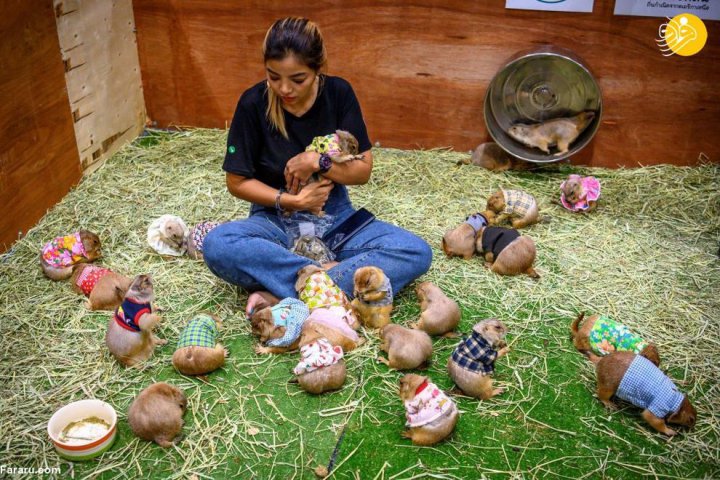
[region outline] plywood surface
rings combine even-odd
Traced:
[[[241,91],[263,78],[261,47],[265,31],[274,19],[293,14],[306,16],[318,22],[325,36],[329,57],[329,73],[349,79],[358,94],[372,140],[389,147],[410,148],[450,147],[465,151],[490,138],[483,122],[483,97],[491,79],[506,60],[519,51],[547,43],[571,49],[584,59],[597,78],[604,95],[604,120],[593,142],[573,159],[574,163],[607,166],[671,163],[680,165],[695,164],[701,151],[715,161],[720,161],[720,144],[707,136],[707,128],[720,120],[720,96],[716,93],[720,75],[720,22],[706,21],[710,40],[702,52],[693,57],[663,57],[655,43],[660,18],[613,16],[613,0],[597,0],[592,14],[506,10],[504,0],[473,2],[454,0],[431,0],[404,2],[237,2],[230,0],[139,0],[134,3],[140,59],[148,115],[160,127],[179,125],[225,127],[230,121]]]
[[[54,0],[57,23],[57,29],[66,75],[67,88],[82,167],[86,174],[98,167],[124,144],[137,137],[143,130],[145,123],[145,112],[131,0],[98,1],[90,0]]]
[[[45,214],[46,210],[58,202],[81,177],[81,172],[65,82],[64,70],[59,48],[52,1],[11,0],[3,3],[3,13],[0,17],[0,30],[4,34],[0,46],[0,252],[4,251]]]

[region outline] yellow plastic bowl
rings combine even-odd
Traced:
[[[63,407],[56,411],[48,422],[48,434],[58,454],[65,459],[76,461],[88,460],[99,456],[111,447],[117,434],[117,415],[113,407],[104,401],[93,399],[87,399],[74,402]],[[90,417],[98,417],[110,425],[108,432],[101,437],[84,443],[67,444],[62,442],[59,438],[63,430],[71,423],[85,419]]]

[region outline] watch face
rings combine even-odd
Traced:
[[[332,165],[332,161],[328,155],[324,154],[322,154],[319,159],[319,164],[320,170],[324,172],[328,170],[331,166]]]

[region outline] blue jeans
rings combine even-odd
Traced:
[[[213,273],[228,282],[242,287],[249,291],[266,290],[279,298],[298,297],[294,287],[298,271],[303,267],[317,262],[290,252],[291,240],[282,227],[282,223],[273,210],[254,205],[247,219],[221,224],[210,232],[204,240],[203,251],[205,262]],[[413,234],[398,227],[375,219],[351,238],[335,252],[339,264],[328,270],[328,274],[351,299],[354,285],[353,278],[355,270],[364,266],[375,266],[381,268],[389,278],[395,293],[428,270],[432,260],[432,251],[427,242]],[[339,224],[354,212],[349,201],[331,202],[330,198],[324,210],[335,217],[334,224]]]

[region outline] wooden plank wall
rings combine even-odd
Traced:
[[[85,174],[92,172],[123,145],[137,137],[145,127],[145,111],[131,0],[98,1],[94,0],[54,0],[57,28],[75,131],[81,164]]]
[[[655,42],[661,18],[613,16],[614,0],[597,0],[592,14],[506,10],[504,0],[452,0],[291,2],[287,1],[239,2],[232,0],[135,0],[134,5],[140,60],[148,115],[160,128],[176,125],[224,127],[230,122],[240,92],[264,77],[260,45],[272,20],[289,15],[307,16],[319,24],[325,36],[329,57],[329,73],[350,80],[361,102],[372,140],[391,147],[410,148],[452,147],[463,152],[489,139],[483,120],[483,98],[490,80],[512,54],[544,43],[572,49],[589,64],[603,91],[604,120],[593,142],[573,159],[573,163],[612,167],[670,163],[680,165],[696,164],[701,151],[714,161],[720,161],[720,142],[713,141],[709,132],[720,122],[720,41],[720,21],[706,21],[710,41],[695,57],[662,57]]]
[[[50,0],[7,0],[3,4],[0,26],[3,36],[0,46],[0,252],[4,251],[43,216],[48,208],[58,202],[81,177],[81,171],[65,81],[65,74],[59,48],[53,5]]]

